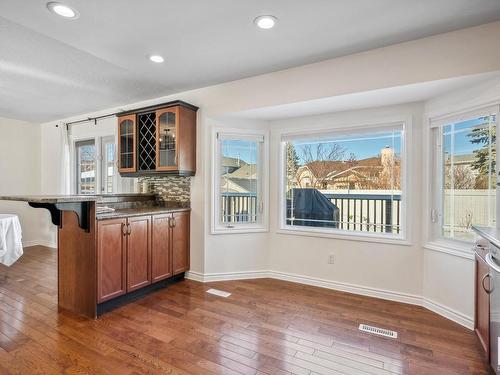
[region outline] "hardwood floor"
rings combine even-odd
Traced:
[[[56,251],[41,247],[25,248],[25,255],[11,268],[0,266],[0,374],[193,374],[417,374],[489,374],[488,366],[481,357],[478,343],[472,332],[431,312],[419,307],[269,279],[223,282],[204,284],[185,280],[104,315],[95,322],[57,312]],[[398,339],[383,338],[357,331],[361,322],[398,331]],[[221,289],[233,293],[228,299],[206,294],[208,288]]]

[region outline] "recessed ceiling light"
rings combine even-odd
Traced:
[[[269,29],[273,28],[276,24],[278,20],[277,18],[271,15],[263,15],[256,18],[255,17],[254,23],[256,26],[262,29]]]
[[[158,55],[153,55],[149,56],[149,59],[153,62],[157,63],[161,63],[164,62],[164,58],[162,56]]]
[[[62,17],[70,19],[75,19],[79,17],[79,13],[75,10],[66,5],[56,2],[51,2],[47,3],[47,8],[52,12]]]

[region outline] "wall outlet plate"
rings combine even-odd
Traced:
[[[330,254],[328,258],[328,264],[334,264],[335,258],[334,254]]]

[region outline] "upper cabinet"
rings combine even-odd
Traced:
[[[196,171],[196,113],[198,108],[182,101],[177,101],[141,109],[131,112],[125,112],[118,117],[118,129],[120,142],[119,165],[119,172],[125,176],[135,176],[157,174],[174,174],[187,176],[194,175]]]
[[[135,115],[118,116],[118,134],[119,156],[119,169],[120,173],[132,172],[136,172],[136,119]]]

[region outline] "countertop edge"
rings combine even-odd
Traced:
[[[474,231],[482,237],[484,238],[493,244],[498,247],[500,247],[500,238],[499,238],[495,236],[491,233],[492,228],[487,228],[472,226],[473,231]]]
[[[144,209],[142,210],[137,210],[137,212],[133,212],[133,209],[127,209],[127,212],[119,212],[122,210],[117,210],[113,212],[98,214],[96,214],[96,221],[109,220],[123,218],[128,217],[147,216],[152,215],[150,216],[166,214],[170,213],[177,212],[191,211],[191,208],[187,207],[179,207],[177,208],[166,208],[151,210]]]

